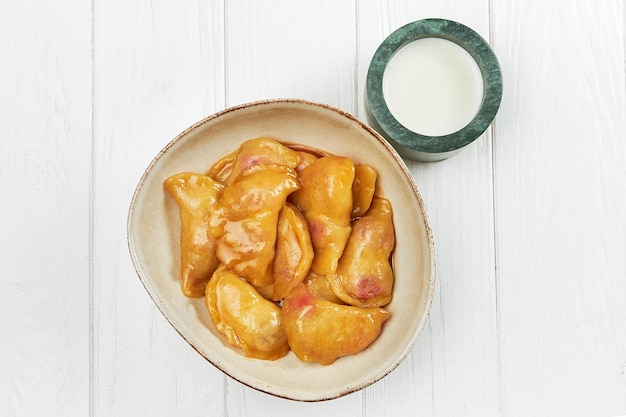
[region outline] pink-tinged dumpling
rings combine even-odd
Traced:
[[[388,200],[380,198],[374,198],[371,207],[365,215],[353,223],[352,234],[348,242],[336,272],[328,277],[336,295],[345,302],[352,305],[363,307],[380,307],[390,303],[392,296],[392,290],[394,278],[390,260],[391,253],[395,245],[395,238],[391,206]]]
[[[366,348],[380,335],[383,323],[391,316],[387,310],[380,308],[364,308],[335,304],[312,296],[307,290],[307,286],[303,282],[284,299],[283,306],[283,319],[289,345],[298,358],[307,362],[318,362],[324,365],[332,364],[337,358],[346,355],[354,355]]]
[[[277,165],[268,165],[261,168],[247,171],[238,177],[237,181],[225,188],[214,212],[211,218],[211,230],[217,241],[216,253],[218,259],[234,272],[258,287],[266,286],[273,283],[273,264],[276,240],[278,215],[285,203],[288,195],[300,187],[294,169]]]
[[[219,263],[215,253],[216,244],[215,240],[209,231],[209,216],[214,207],[223,189],[223,186],[205,175],[185,172],[171,176],[165,180],[164,187],[172,196],[178,205],[181,222],[181,237],[180,241],[181,257],[180,275],[182,292],[188,297],[202,297],[205,291],[205,287]]]
[[[280,165],[294,169],[301,163],[301,157],[299,153],[270,138],[257,138],[246,141],[239,148],[239,149],[225,156],[216,162],[209,170],[207,175],[227,185],[234,183],[241,174],[250,169],[267,165]]]
[[[222,266],[215,273],[206,288],[206,304],[216,328],[225,336],[229,343],[242,348],[246,356],[253,358],[269,360],[275,360],[285,355],[289,349],[283,323],[282,311],[276,304],[263,298],[250,284],[243,279]]]
[[[376,190],[377,173],[374,169],[366,165],[355,165],[355,178],[352,186],[353,198],[353,208],[352,217],[355,218],[359,217],[366,213],[370,206]]]
[[[287,202],[280,212],[278,220],[276,250],[273,267],[274,273],[273,300],[280,301],[292,290],[303,281],[309,271],[313,256],[313,249],[306,219],[296,206]]]
[[[352,188],[355,172],[354,163],[348,158],[337,156],[326,156],[316,160],[301,171],[299,177],[302,187],[291,196],[292,200],[302,211],[308,223],[314,250],[314,257],[311,269],[315,272],[322,275],[334,273],[351,231],[351,218],[353,199]]]

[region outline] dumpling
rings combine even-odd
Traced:
[[[268,300],[273,301],[273,289],[274,287],[273,282],[272,284],[261,286],[253,286],[258,293],[264,298]]]
[[[301,161],[299,165],[295,168],[296,172],[300,173],[302,170],[321,157],[322,156],[313,155],[315,154],[305,151],[298,151],[299,156],[301,157]]]
[[[291,196],[292,200],[302,211],[308,223],[314,250],[314,257],[311,268],[315,272],[323,275],[334,273],[351,231],[351,217],[353,200],[352,185],[354,178],[354,164],[350,159],[339,156],[326,156],[316,160],[302,170],[299,176],[302,187]]]
[[[258,169],[246,171],[232,184],[224,189],[221,199],[211,217],[211,230],[217,241],[216,252],[217,258],[231,270],[256,286],[262,287],[273,283],[273,262],[275,251],[278,215],[285,203],[288,195],[300,187],[294,169],[277,165],[268,165]]]
[[[287,202],[280,212],[278,217],[276,250],[273,267],[274,273],[273,300],[280,301],[294,288],[303,281],[309,271],[313,256],[313,249],[307,223],[299,209]]]
[[[352,186],[353,198],[353,208],[352,217],[355,218],[362,216],[370,207],[376,188],[377,173],[374,169],[366,165],[359,165],[361,164],[355,166],[355,178]]]
[[[382,307],[391,301],[394,277],[390,261],[390,256],[395,244],[395,236],[392,218],[392,209],[388,200],[380,198],[374,198],[371,207],[364,216],[354,221],[352,233],[338,266],[336,273],[328,276],[335,294],[346,303],[362,307]]]
[[[363,308],[336,304],[314,297],[309,293],[305,284],[301,284],[284,299],[283,306],[283,319],[289,345],[298,358],[307,362],[315,361],[325,365],[333,363],[337,358],[345,355],[356,354],[371,344],[381,333],[383,323],[391,316],[387,310],[380,308]]]
[[[328,279],[326,275],[318,275],[311,270],[304,281],[310,294],[315,297],[338,304],[345,304],[341,299],[336,296]]]
[[[209,231],[209,215],[214,210],[216,202],[223,190],[223,186],[207,176],[200,174],[186,172],[171,176],[165,180],[164,187],[171,195],[178,204],[181,222],[181,237],[180,242],[181,258],[180,275],[182,292],[188,297],[200,297],[204,295],[206,285],[219,264],[215,252],[216,244],[215,240]]]
[[[284,166],[294,169],[301,163],[301,157],[299,153],[270,138],[257,138],[246,141],[235,151],[225,156],[216,162],[209,170],[207,175],[227,185],[234,183],[241,174],[248,170],[267,165],[277,165]]]
[[[247,357],[269,360],[275,360],[285,355],[289,349],[283,322],[282,311],[276,304],[263,298],[249,283],[224,267],[219,267],[206,288],[206,304],[212,320],[217,328],[226,338],[230,344],[241,347]]]

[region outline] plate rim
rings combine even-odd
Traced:
[[[127,244],[133,267],[141,283],[161,314],[166,320],[185,341],[189,345],[203,358],[229,377],[250,388],[276,397],[299,402],[319,402],[335,399],[361,390],[384,378],[399,366],[406,358],[413,348],[417,340],[423,331],[430,316],[437,280],[436,257],[433,233],[423,199],[414,178],[404,161],[390,143],[371,127],[353,115],[337,107],[322,103],[298,98],[277,98],[254,101],[235,105],[214,113],[198,121],[185,129],[166,144],[156,155],[144,170],[136,186],[131,198],[127,216]],[[162,301],[157,293],[147,284],[145,273],[137,256],[137,245],[135,241],[133,231],[136,202],[140,196],[148,176],[158,162],[174,145],[197,129],[213,120],[233,112],[245,110],[258,106],[281,104],[289,105],[312,106],[335,113],[350,120],[365,130],[382,144],[395,160],[411,186],[420,208],[428,243],[430,276],[424,280],[428,283],[428,292],[423,315],[411,339],[402,352],[384,371],[353,386],[316,396],[302,396],[288,394],[283,389],[283,393],[263,387],[259,384],[255,385],[236,376],[223,367],[219,360],[208,357],[180,327],[172,317],[168,308]]]

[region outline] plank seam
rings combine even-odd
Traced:
[[[89,244],[89,258],[88,262],[89,268],[88,292],[89,302],[89,317],[88,322],[89,327],[88,334],[89,340],[88,347],[89,351],[88,408],[89,417],[95,417],[95,309],[95,260],[94,217],[95,161],[95,91],[95,0],[91,0],[91,26],[90,37],[91,49],[90,76],[91,90],[90,127],[91,158],[89,172],[90,179],[88,197],[89,201],[88,206],[89,215],[88,213],[89,230],[88,234]]]
[[[500,301],[499,292],[500,294],[498,267],[497,222],[496,173],[496,131],[495,126],[498,121],[494,120],[490,127],[491,140],[492,144],[491,149],[491,168],[492,206],[493,228],[493,254],[494,276],[495,317],[496,335],[496,361],[497,383],[498,413],[500,417],[504,417],[504,403],[502,381],[502,365],[500,309]],[[488,40],[490,45],[494,48],[493,39],[492,0],[488,0]]]

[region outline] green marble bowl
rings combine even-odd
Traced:
[[[482,135],[493,120],[499,108],[503,89],[502,76],[499,62],[487,42],[473,30],[459,23],[443,19],[425,19],[410,23],[398,29],[386,38],[376,51],[369,66],[366,84],[366,94],[368,110],[368,122],[386,138],[404,158],[421,161],[435,161],[447,158]],[[410,42],[427,37],[435,37],[452,41],[467,51],[476,62],[481,72],[483,81],[483,98],[479,109],[473,120],[462,129],[444,136],[426,136],[407,129],[390,112],[383,93],[383,76],[388,63],[397,51]]]

